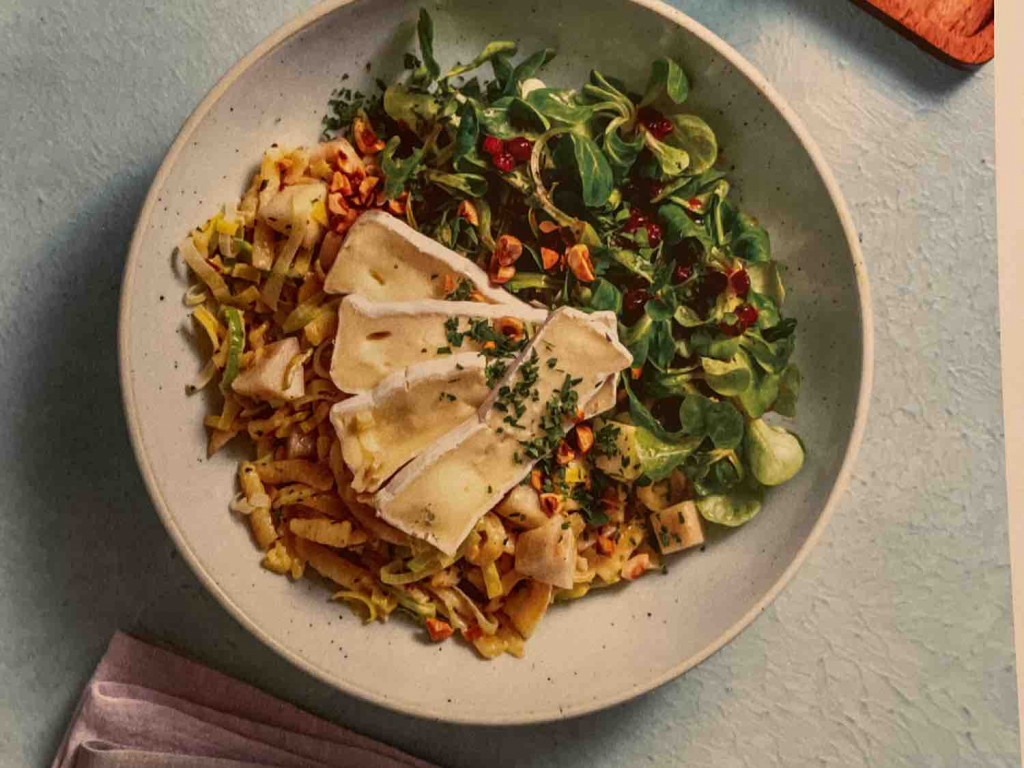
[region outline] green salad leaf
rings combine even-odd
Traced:
[[[400,137],[396,136],[390,138],[381,156],[381,168],[385,175],[384,193],[387,199],[392,200],[397,199],[420,168],[423,152],[421,148],[414,149],[408,157],[403,159],[396,158],[395,154],[401,143]]]
[[[743,488],[726,494],[718,494],[696,499],[696,506],[702,517],[710,522],[730,527],[737,527],[747,522],[760,512],[762,504],[763,493],[758,488]]]
[[[805,456],[803,448],[798,438],[783,428],[770,426],[761,419],[755,419],[748,424],[745,442],[746,451],[754,477],[763,485],[770,486],[780,485],[793,477],[803,466]]]
[[[653,60],[645,82],[630,83],[594,69],[577,89],[539,82],[556,53],[546,47],[521,57],[514,41],[492,41],[469,63],[445,61],[429,12],[422,10],[416,28],[418,51],[408,53],[401,76],[372,96],[341,88],[332,94],[324,134],[350,137],[353,118],[369,119],[386,144],[378,156],[385,198],[402,201],[402,215],[415,227],[490,272],[498,238],[508,234],[520,240],[524,252],[501,284],[521,300],[551,309],[565,305],[616,315],[619,339],[632,355],[630,370],[621,377],[625,397],[593,424],[596,432],[607,427],[589,463],[591,485],[576,495],[587,521],[601,518],[589,506],[611,480],[640,484],[661,481],[681,469],[689,480],[688,488],[705,520],[728,526],[741,525],[760,511],[764,489],[789,480],[804,465],[804,447],[792,433],[762,421],[767,413],[794,418],[802,382],[796,359],[796,319],[786,316],[784,275],[766,228],[736,196],[712,125],[689,104],[691,81],[674,55]],[[564,256],[576,244],[586,245],[593,272],[571,268]],[[738,271],[745,271],[750,289],[740,287]]]
[[[669,58],[663,57],[655,61],[652,65],[652,71],[639,106],[644,107],[649,106],[666,99],[674,105],[682,104],[687,98],[689,93],[689,84],[684,71],[676,62]]]
[[[444,77],[445,80],[468,73],[499,56],[514,54],[517,50],[517,43],[509,41],[491,41],[470,63],[457,65],[448,70]]]

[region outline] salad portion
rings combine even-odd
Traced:
[[[312,149],[271,147],[239,204],[226,206],[178,247],[197,280],[185,296],[212,352],[194,387],[219,386],[222,406],[206,419],[211,454],[242,433],[255,443],[255,458],[241,463],[234,511],[247,516],[266,568],[300,578],[307,565],[341,588],[334,597],[351,601],[371,621],[403,608],[438,642],[458,632],[485,657],[520,653],[552,602],[581,598],[592,589],[668,569],[665,555],[704,545],[706,523],[737,527],[760,513],[766,489],[790,480],[805,462],[800,439],[764,416],[794,417],[801,373],[793,362],[796,321],[783,315],[785,291],[767,231],[731,201],[714,131],[702,118],[685,111],[690,82],[676,60],[657,59],[642,92],[595,70],[579,89],[550,88],[541,78],[555,51],[545,49],[519,59],[515,42],[493,41],[472,61],[443,69],[435,56],[433,20],[420,11],[418,55],[406,55],[404,76],[370,96],[342,88],[331,99],[322,143]]]

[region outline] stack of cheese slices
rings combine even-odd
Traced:
[[[618,342],[615,316],[607,312],[585,313],[565,306],[552,312],[528,305],[502,289],[491,286],[486,273],[469,260],[421,234],[387,213],[373,211],[363,214],[350,231],[324,283],[326,292],[346,295],[339,307],[339,320],[330,373],[336,387],[354,396],[333,406],[331,414],[345,462],[353,474],[352,489],[387,523],[451,556],[479,520],[528,475],[534,463],[523,447],[551,431],[549,404],[571,380],[579,415],[590,418],[615,406],[617,374],[631,362],[630,353]],[[500,327],[510,320],[526,334],[526,344],[505,364],[503,373],[489,388],[482,343],[466,334],[456,349],[450,344],[451,328],[465,329],[482,320]],[[525,382],[530,386],[517,418],[509,421],[501,396]],[[468,281],[474,301],[445,301],[445,288]],[[571,428],[574,417],[566,413],[563,428]]]

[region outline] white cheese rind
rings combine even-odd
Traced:
[[[343,459],[353,474],[352,488],[361,493],[373,493],[392,475],[450,429],[475,414],[489,392],[485,376],[486,358],[471,352],[415,365],[391,375],[371,391],[338,403],[332,407],[330,417],[342,447]]]
[[[349,232],[325,280],[324,289],[327,293],[357,294],[376,301],[412,301],[425,298],[444,299],[445,276],[449,275],[457,281],[466,279],[489,303],[510,305],[525,308],[529,306],[505,290],[491,286],[487,274],[469,259],[427,237],[393,216],[381,211],[368,211],[360,216]]]
[[[343,392],[358,394],[369,391],[390,375],[409,366],[448,356],[438,350],[450,347],[445,326],[447,319],[460,317],[460,331],[469,328],[466,320],[481,318],[491,320],[503,317],[513,317],[538,326],[548,317],[544,310],[478,303],[428,300],[388,303],[378,303],[357,295],[349,295],[339,305],[339,320],[330,372],[332,381]],[[450,352],[479,351],[480,345],[467,337],[459,348],[452,348]]]
[[[515,556],[515,570],[522,575],[562,589],[572,589],[576,560],[576,540],[573,531],[566,523],[566,518],[557,514],[541,526],[521,533],[517,541]]]
[[[576,386],[580,407],[585,408],[608,378],[629,365],[632,356],[618,342],[615,333],[599,322],[592,322],[586,314],[570,308],[557,309],[506,372],[503,380],[475,415],[438,440],[396,474],[373,498],[380,517],[393,526],[426,541],[451,556],[480,517],[496,505],[530,470],[534,462],[525,457],[523,443],[543,433],[539,423],[552,393],[561,387],[566,375],[580,380]],[[531,389],[538,393],[536,400],[526,398],[518,429],[504,421],[506,412],[495,406],[501,384],[513,386],[536,350],[538,376]],[[546,365],[549,358],[558,360],[553,367]]]
[[[303,397],[305,393],[304,378],[300,366],[289,381],[285,383],[284,378],[289,364],[301,351],[298,339],[294,337],[287,337],[279,341],[269,344],[262,348],[260,357],[252,366],[238,375],[231,384],[232,390],[238,394],[264,400],[278,400],[291,401]]]

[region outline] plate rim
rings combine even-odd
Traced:
[[[801,119],[761,73],[733,47],[690,16],[660,0],[625,0],[630,4],[655,13],[706,43],[741,73],[781,115],[808,154],[836,209],[853,262],[859,304],[862,341],[861,374],[853,426],[836,480],[811,531],[788,566],[755,605],[701,651],[685,659],[664,672],[617,692],[570,707],[546,709],[542,706],[527,714],[517,713],[506,717],[439,714],[427,708],[392,699],[333,676],[265,633],[232,599],[205,569],[189,546],[161,493],[143,441],[131,373],[129,314],[132,308],[135,267],[142,257],[141,245],[162,188],[192,134],[220,98],[239,77],[279,45],[337,9],[366,0],[324,0],[272,32],[221,76],[185,121],[156,172],[136,221],[123,271],[119,301],[118,338],[119,381],[131,445],[149,497],[174,544],[201,583],[238,623],[269,648],[303,671],[335,689],[390,710],[425,719],[456,724],[513,726],[549,722],[582,716],[628,701],[675,679],[716,653],[753,622],[788,584],[820,538],[849,482],[866,429],[874,371],[874,326],[869,281],[854,222],[838,184],[823,155]]]

